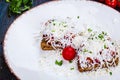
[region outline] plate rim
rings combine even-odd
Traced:
[[[12,73],[14,77],[15,75],[16,80],[21,80],[19,76],[18,78],[18,76],[12,68],[8,62],[8,58],[7,60],[6,55],[5,51],[6,53],[5,48],[5,42],[6,44],[5,40],[6,42],[6,38],[8,34],[8,32],[9,32],[11,28],[14,23],[15,22],[19,19],[25,14],[26,14],[30,11],[31,11],[36,8],[40,6],[42,6],[52,2],[57,2],[59,0],[51,0],[53,1],[48,1],[40,4],[34,7],[33,7],[29,10],[25,12],[24,12],[19,16],[9,25],[7,30],[4,36],[3,43],[3,56],[5,63],[7,66],[11,74]]]
[[[12,70],[11,64],[7,63],[9,62],[6,56],[5,46],[6,40],[6,36],[7,38],[8,33],[12,27],[13,24],[14,26],[14,22],[15,22],[19,19],[25,14],[26,14],[34,9],[38,7],[43,6],[49,3],[56,2],[61,2],[58,0],[51,0],[53,1],[48,1],[40,4],[34,7],[33,7],[29,10],[25,12],[24,12],[13,21],[8,27],[8,28],[5,33],[3,41],[3,46],[2,44],[3,48],[3,55],[4,61],[8,68],[10,72],[11,73],[15,76],[16,80],[21,80],[19,76],[18,78],[19,74],[18,76],[13,69]],[[107,7],[112,9],[110,10],[114,10],[114,11],[120,14],[120,12],[118,10],[111,8],[111,7],[99,2],[90,0],[84,0],[87,2],[91,2],[97,4],[101,4],[102,6],[106,6]],[[83,0],[79,0],[81,1]],[[64,3],[64,0],[63,1]],[[75,2],[75,1],[74,0],[74,2]]]

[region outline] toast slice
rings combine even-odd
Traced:
[[[59,42],[57,40],[55,44],[57,45],[53,47],[51,44],[52,43],[46,43],[48,42],[44,39],[42,39],[41,44],[40,43],[42,50],[52,50],[59,49],[63,49],[62,46],[63,45]],[[60,46],[57,46],[58,45]]]
[[[82,67],[79,59],[77,62],[77,65],[79,72],[85,72],[90,71],[94,71],[98,69],[104,68],[113,67],[117,66],[119,62],[119,57],[114,57],[116,58],[113,58],[109,61],[103,61],[104,63],[103,64],[99,63],[88,63],[84,64],[86,65],[86,67]]]

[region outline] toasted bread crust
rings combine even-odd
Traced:
[[[41,46],[42,50],[54,50],[54,48],[50,45],[46,43],[48,42],[43,39],[41,42]]]
[[[40,44],[43,51],[44,50],[50,50],[59,49],[63,49],[63,48],[59,46],[60,47],[57,46],[56,45],[54,49],[50,44],[47,44],[47,41],[44,39],[43,38]]]
[[[93,64],[88,64],[89,66],[82,68],[79,60],[78,59],[77,64],[79,72],[85,72],[89,71],[96,70],[99,68],[100,68],[100,64],[96,64],[92,65]],[[110,62],[105,62],[104,61],[104,65],[103,63],[102,68],[114,67],[118,65],[119,61],[119,57],[116,57],[113,63],[112,59],[113,60],[112,58]],[[108,65],[106,64],[108,63]]]

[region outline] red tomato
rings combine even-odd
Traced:
[[[76,54],[76,52],[74,48],[70,46],[68,46],[64,48],[62,52],[62,55],[65,60],[73,60],[75,58]]]
[[[120,0],[118,0],[117,5],[120,9]]]
[[[105,0],[105,3],[109,6],[113,8],[115,8],[117,5],[117,0]]]

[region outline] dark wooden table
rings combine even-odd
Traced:
[[[0,0],[0,80],[17,80],[15,76],[11,73],[6,64],[3,57],[3,50],[2,45],[4,44],[2,44],[4,37],[5,34],[9,26],[13,21],[13,20],[17,18],[18,16],[13,15],[10,17],[8,17],[8,9],[9,3],[6,3],[5,0]],[[34,2],[33,3],[33,7],[34,7],[42,3],[49,1],[52,1],[50,0],[33,0]],[[116,10],[120,11],[120,8],[116,8]],[[106,12],[105,15],[107,15]],[[93,0],[96,1],[98,0]],[[103,11],[102,13],[104,13]]]

